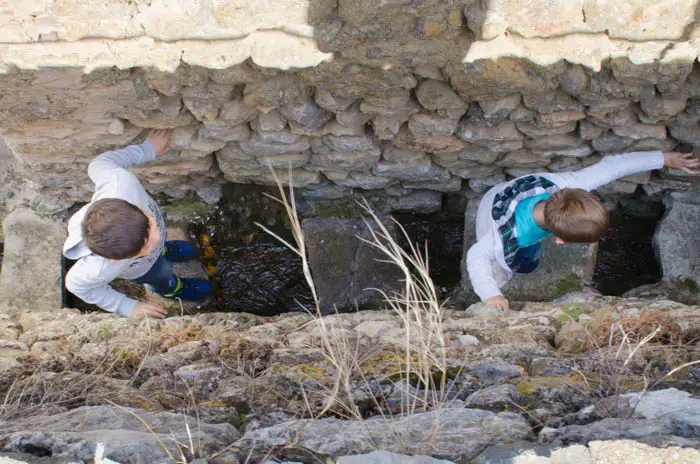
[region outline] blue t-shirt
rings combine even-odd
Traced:
[[[550,194],[545,193],[527,198],[519,202],[515,210],[515,227],[518,246],[522,248],[534,245],[548,236],[551,232],[544,230],[538,226],[533,216],[533,210],[536,204],[542,201],[549,199]]]

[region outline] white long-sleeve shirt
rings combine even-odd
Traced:
[[[513,273],[505,260],[502,240],[492,215],[494,197],[517,179],[508,182],[497,185],[488,191],[481,200],[477,211],[476,230],[476,243],[470,247],[466,255],[466,267],[475,293],[484,301],[489,298],[502,295],[499,289],[506,282],[498,282],[494,274],[494,265],[502,268],[507,278],[511,278]],[[550,179],[559,189],[568,188],[577,188],[589,191],[626,176],[641,172],[662,168],[664,163],[663,153],[659,151],[651,152],[635,152],[606,157],[598,163],[576,172],[556,173],[540,173],[536,175]]]
[[[114,290],[108,284],[116,278],[135,279],[142,276],[148,272],[160,256],[166,237],[166,227],[158,205],[149,195],[136,177],[128,168],[137,166],[156,159],[154,148],[148,141],[140,145],[133,145],[121,150],[104,153],[91,162],[88,168],[88,175],[95,184],[95,192],[90,203],[82,208],[72,216],[68,224],[68,236],[63,249],[64,256],[77,261],[67,274],[65,284],[67,289],[87,303],[95,304],[105,310],[128,317],[138,302]],[[147,215],[155,218],[161,234],[161,242],[149,256],[113,261],[92,253],[83,241],[82,230],[82,223],[89,208],[95,201],[106,198],[122,199],[134,205]]]

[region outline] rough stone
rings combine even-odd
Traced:
[[[49,311],[62,307],[63,286],[62,273],[62,258],[61,251],[66,235],[65,225],[41,216],[29,209],[17,209],[6,217],[3,222],[4,246],[4,256],[0,276],[0,312],[16,310]]]
[[[495,414],[487,411],[468,409],[449,409],[438,412],[417,414],[397,419],[377,419],[363,423],[331,419],[295,421],[269,428],[246,433],[236,445],[244,450],[254,446],[263,447],[283,445],[295,440],[295,445],[333,456],[368,453],[378,447],[386,451],[425,454],[456,461],[475,454],[489,444],[510,442],[526,438],[530,435],[528,424],[518,415],[510,413]],[[413,438],[396,440],[396,436]],[[460,430],[457,435],[449,431]]]
[[[416,455],[410,456],[384,451],[374,451],[367,454],[362,454],[350,456],[343,456],[337,459],[336,464],[455,464],[451,461],[444,460],[422,455]]]
[[[450,179],[449,172],[445,169],[432,163],[428,157],[421,160],[415,160],[410,164],[406,164],[402,162],[395,162],[383,161],[378,163],[374,171],[376,175],[402,180],[413,181],[426,181],[431,180],[439,182],[441,180],[446,181]]]
[[[401,275],[397,265],[377,261],[386,258],[370,245],[360,240],[358,236],[366,239],[370,238],[368,227],[362,220],[350,219],[338,219],[310,218],[302,221],[302,226],[307,246],[308,258],[318,291],[322,311],[326,314],[332,313],[335,308],[339,309],[370,304],[379,297],[376,291],[367,289],[379,288],[389,291],[396,288]],[[387,222],[388,229],[393,230],[393,226]]]
[[[574,121],[563,123],[555,127],[539,127],[535,124],[524,122],[518,122],[516,125],[518,130],[528,137],[533,138],[556,135],[565,134],[572,132],[576,130],[576,122]]]
[[[498,174],[492,176],[479,178],[475,178],[469,179],[469,187],[474,191],[478,193],[483,193],[493,187],[506,181],[504,174]]]
[[[442,81],[432,80],[429,79],[421,82],[416,90],[416,95],[420,104],[425,108],[429,110],[450,110],[464,113],[467,109],[467,105],[462,99],[449,85]]]
[[[427,136],[449,136],[453,134],[458,124],[458,120],[424,113],[421,113],[412,115],[408,124],[409,129],[416,138]]]
[[[551,162],[551,158],[534,154],[531,150],[525,149],[521,149],[507,154],[507,155],[497,161],[496,165],[511,168],[526,168],[545,167]]]
[[[106,447],[104,457],[121,462],[162,462],[179,453],[177,443],[190,443],[189,433],[196,440],[203,454],[212,454],[223,449],[241,436],[231,424],[212,425],[202,422],[190,425],[190,431],[185,429],[186,420],[184,415],[164,412],[153,413],[138,409],[103,406],[84,406],[61,414],[31,417],[5,425],[0,433],[0,449],[7,452],[38,450],[47,454],[85,461],[93,461],[96,444],[101,443]]]
[[[482,390],[476,392],[467,397],[465,401],[465,407],[490,410],[495,412],[507,410],[519,404],[521,400],[519,391],[514,385],[507,384],[488,387]]]
[[[698,226],[698,214],[700,214],[700,204],[697,200],[687,199],[679,194],[671,194],[666,195],[666,211],[664,217],[659,223],[653,239],[653,243],[658,255],[662,270],[663,279],[687,278],[696,283],[700,282],[700,258],[697,253],[688,253],[687,250],[695,250],[700,244],[700,240],[695,232]]]

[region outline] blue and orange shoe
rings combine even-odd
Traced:
[[[161,296],[173,299],[179,298],[188,301],[200,301],[205,299],[211,292],[211,285],[209,281],[204,279],[186,278],[181,278],[176,275],[177,281],[174,290]]]
[[[198,251],[192,244],[186,241],[176,240],[172,241],[166,241],[162,254],[169,262],[180,262],[195,259],[198,257]]]

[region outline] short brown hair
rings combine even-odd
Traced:
[[[567,242],[576,243],[590,243],[598,241],[608,231],[610,224],[608,211],[598,198],[589,192],[581,189],[567,189],[556,190],[545,203],[544,212],[546,227],[557,237]]]
[[[137,207],[126,201],[119,199],[110,198],[98,200],[91,205],[82,223],[83,240],[91,251],[100,256],[110,259],[123,259],[132,258],[138,255],[148,241],[150,226],[148,217]]]

